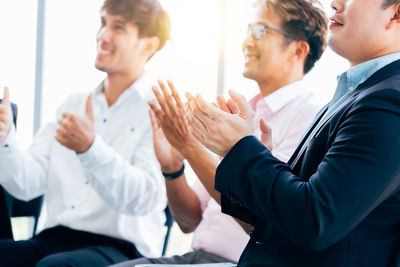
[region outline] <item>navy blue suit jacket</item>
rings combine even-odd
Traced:
[[[278,160],[254,137],[245,137],[234,146],[218,167],[216,174],[215,188],[221,193],[222,211],[253,225],[255,229],[251,234],[250,240],[238,264],[242,266],[390,266],[400,240],[400,61],[396,61],[377,72],[355,90],[338,108],[333,114],[323,117],[326,107],[321,111],[287,164]],[[322,117],[321,125],[308,144],[303,143]]]

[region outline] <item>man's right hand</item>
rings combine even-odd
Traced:
[[[7,87],[4,87],[4,96],[0,105],[0,143],[4,141],[7,137],[11,128],[13,122],[13,118],[10,100],[9,99],[9,91]]]
[[[155,87],[153,87],[153,91],[156,97],[156,100],[150,101],[149,104],[162,129],[165,136],[170,144],[184,156],[187,157],[191,154],[191,149],[201,145],[192,134],[190,131],[186,121],[186,117],[184,105],[179,95],[172,82],[168,80],[168,86],[171,92],[169,92],[165,84],[161,81],[158,81],[161,92]]]
[[[170,145],[164,134],[162,129],[157,121],[156,117],[152,109],[149,109],[149,113],[151,121],[153,132],[153,136],[154,150],[157,158],[161,166],[162,172],[167,173],[172,173],[176,172],[180,170],[182,166],[184,158],[177,150]]]

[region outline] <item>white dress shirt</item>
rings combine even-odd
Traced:
[[[164,210],[166,202],[165,184],[153,149],[152,132],[148,111],[147,101],[153,97],[150,83],[142,76],[120,95],[116,103],[109,107],[103,92],[103,82],[96,90],[93,100],[93,110],[95,118],[95,140],[88,151],[78,155],[55,141],[56,130],[58,126],[56,122],[47,124],[38,132],[30,148],[24,153],[15,142],[15,128],[11,130],[9,136],[0,146],[0,182],[6,190],[16,197],[25,200],[32,199],[45,193],[43,207],[39,222],[38,231],[60,225],[93,233],[105,235],[130,241],[135,244],[140,253],[147,257],[160,256],[164,238],[163,226],[165,219]],[[87,93],[71,95],[58,109],[57,118],[61,118],[61,113],[68,112],[84,115]]]

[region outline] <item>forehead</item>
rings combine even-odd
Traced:
[[[282,23],[282,19],[280,15],[276,12],[269,10],[265,7],[264,6],[260,6],[260,7],[255,8],[253,12],[253,16],[251,18],[251,23],[260,23],[267,24],[273,26],[280,27]]]
[[[105,19],[108,21],[113,22],[121,23],[125,24],[129,23],[125,18],[121,15],[117,15],[111,14],[108,12],[104,10],[101,10],[100,13],[100,18]],[[134,24],[132,23],[130,23],[130,24]]]

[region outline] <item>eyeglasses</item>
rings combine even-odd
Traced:
[[[261,39],[266,35],[268,29],[282,34],[297,41],[301,41],[301,39],[292,34],[288,33],[285,32],[270,26],[259,23],[255,23],[257,24],[250,24],[248,27],[247,33],[249,34],[251,33],[256,40],[260,40]]]

